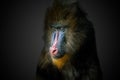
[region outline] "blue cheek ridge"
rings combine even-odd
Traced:
[[[64,53],[63,47],[64,43],[64,32],[63,31],[59,31],[58,43],[57,47],[59,52],[62,54]]]
[[[53,45],[55,39],[56,33],[57,32],[53,32],[52,35],[51,46]]]

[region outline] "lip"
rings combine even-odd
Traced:
[[[63,57],[63,55],[59,53],[55,55],[52,55],[53,58],[57,59]]]
[[[61,52],[57,50],[55,51],[53,50],[52,54],[50,51],[50,55],[54,58],[56,59],[60,58],[64,56],[64,52]]]

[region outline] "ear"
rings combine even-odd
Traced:
[[[56,5],[57,4],[65,6],[68,6],[73,4],[78,3],[78,0],[54,0],[53,4]]]

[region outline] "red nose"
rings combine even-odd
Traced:
[[[50,48],[50,54],[54,56],[55,55],[58,53],[58,49],[57,46],[58,42],[59,32],[57,30],[56,33],[55,39],[53,44]]]
[[[58,49],[55,47],[50,47],[50,54],[54,56],[55,55],[58,53]]]

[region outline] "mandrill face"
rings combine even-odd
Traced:
[[[71,56],[75,54],[77,50],[79,50],[80,47],[84,40],[83,39],[85,38],[85,34],[83,30],[81,29],[83,29],[82,25],[80,26],[77,25],[81,25],[79,24],[81,23],[77,22],[82,20],[82,18],[80,19],[78,18],[78,14],[76,6],[73,6],[69,8],[69,7],[58,5],[54,5],[54,6],[47,9],[47,11],[45,19],[45,27],[46,39],[44,40],[48,41],[46,43],[47,47],[46,45],[46,50],[50,52],[49,53],[52,59],[61,59],[65,61],[68,60],[68,58],[66,58],[66,56],[70,58]],[[65,58],[66,60],[64,60]]]
[[[53,24],[51,27],[53,31],[51,35],[51,44],[50,48],[49,52],[50,50],[50,55],[54,58],[56,59],[59,58],[63,57],[65,53],[65,29],[66,29],[64,25],[60,24]]]

